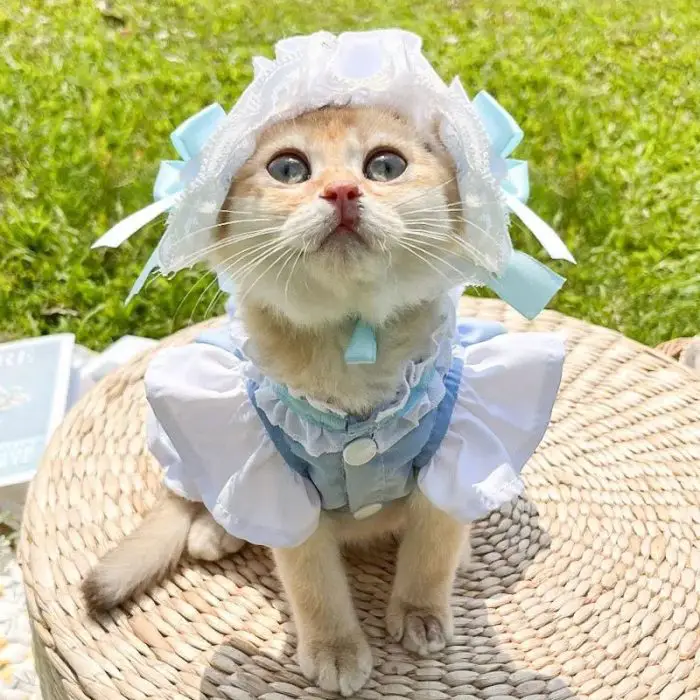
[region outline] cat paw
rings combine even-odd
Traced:
[[[421,656],[426,656],[443,649],[451,638],[453,629],[451,612],[448,606],[443,609],[422,609],[393,599],[389,605],[386,617],[386,624],[388,633],[395,641],[400,642],[408,650]]]
[[[187,553],[194,558],[209,561],[216,561],[241,549],[245,542],[229,534],[207,513],[194,520],[189,532],[187,542]]]
[[[298,651],[299,664],[305,676],[309,679],[316,682],[321,689],[330,692],[337,692],[346,697],[351,696],[364,686],[372,671],[372,656],[370,647],[363,635],[359,633],[355,636],[337,639],[318,639],[308,643],[300,643]]]

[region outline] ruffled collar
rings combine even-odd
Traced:
[[[431,335],[429,352],[425,356],[408,362],[394,398],[377,407],[370,417],[362,420],[377,423],[405,410],[411,400],[412,391],[427,388],[434,373],[443,376],[449,370],[451,358],[451,349],[456,333],[456,309],[452,294],[444,298],[441,323]],[[251,366],[251,375],[260,383],[266,383],[273,388],[280,400],[288,404],[291,409],[314,416],[322,414],[336,417],[351,425],[361,421],[341,409],[328,403],[307,396],[301,392],[267,378],[253,364],[249,350],[250,339],[235,312],[235,308],[232,304],[227,307],[231,322],[229,327],[232,339],[244,358]]]
[[[395,395],[391,400],[377,407],[369,417],[360,419],[334,406],[307,396],[266,376],[251,360],[250,340],[240,319],[236,316],[234,304],[226,305],[230,318],[229,330],[233,341],[246,365],[246,376],[255,383],[255,402],[271,423],[302,444],[312,454],[341,450],[349,435],[372,434],[379,443],[389,447],[418,424],[421,418],[440,403],[445,393],[443,378],[452,363],[452,349],[456,332],[456,301],[461,289],[444,297],[441,322],[431,335],[429,352],[424,356],[407,362]]]

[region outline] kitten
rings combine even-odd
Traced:
[[[462,214],[453,166],[436,135],[427,141],[406,120],[388,110],[359,108],[325,108],[270,127],[259,139],[256,152],[236,176],[222,211],[210,262],[236,280],[238,309],[250,339],[250,355],[263,374],[309,397],[362,417],[394,396],[408,361],[424,357],[430,350],[431,335],[442,321],[445,295],[457,282],[443,261],[446,255],[458,256],[467,247],[459,220]],[[341,557],[342,546],[367,543],[393,532],[402,535],[394,585],[386,616],[387,632],[411,651],[423,655],[443,649],[453,630],[449,601],[455,572],[467,539],[467,528],[430,504],[417,488],[409,497],[391,503],[365,521],[351,515],[324,510],[316,532],[298,548],[273,550],[277,568],[292,608],[298,634],[298,656],[303,673],[324,689],[351,695],[368,680],[373,658],[353,607]],[[102,560],[83,585],[88,606],[95,611],[113,607],[166,574],[185,550],[192,556],[212,560],[237,550],[244,544],[217,525],[203,506],[168,494],[137,530]],[[375,364],[347,364],[343,355],[358,316],[375,326],[379,351]]]

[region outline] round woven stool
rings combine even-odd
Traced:
[[[472,564],[459,574],[454,590],[455,636],[448,649],[432,658],[417,658],[386,638],[382,619],[390,589],[395,551],[391,547],[349,555],[349,573],[361,622],[373,646],[375,666],[370,682],[356,697],[368,699],[591,700],[699,700],[700,692],[700,382],[695,374],[665,356],[609,331],[547,311],[532,325],[497,301],[464,299],[462,312],[505,322],[510,329],[564,330],[570,346],[562,386],[547,436],[525,470],[528,495],[474,525]],[[238,555],[214,564],[184,561],[168,581],[97,621],[86,617],[78,585],[92,564],[136,524],[153,503],[159,484],[159,469],[145,448],[143,375],[150,357],[146,354],[104,380],[74,408],[53,439],[28,497],[20,548],[37,663],[45,700],[176,698],[236,700],[333,697],[308,684],[294,660],[295,631],[267,551],[247,545]],[[191,328],[165,341],[166,345],[187,343],[198,331]]]

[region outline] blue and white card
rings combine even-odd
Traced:
[[[63,418],[68,404],[71,378],[71,367],[75,336],[68,334],[58,334],[0,344],[0,487],[28,481],[35,473],[46,445],[53,431]]]

